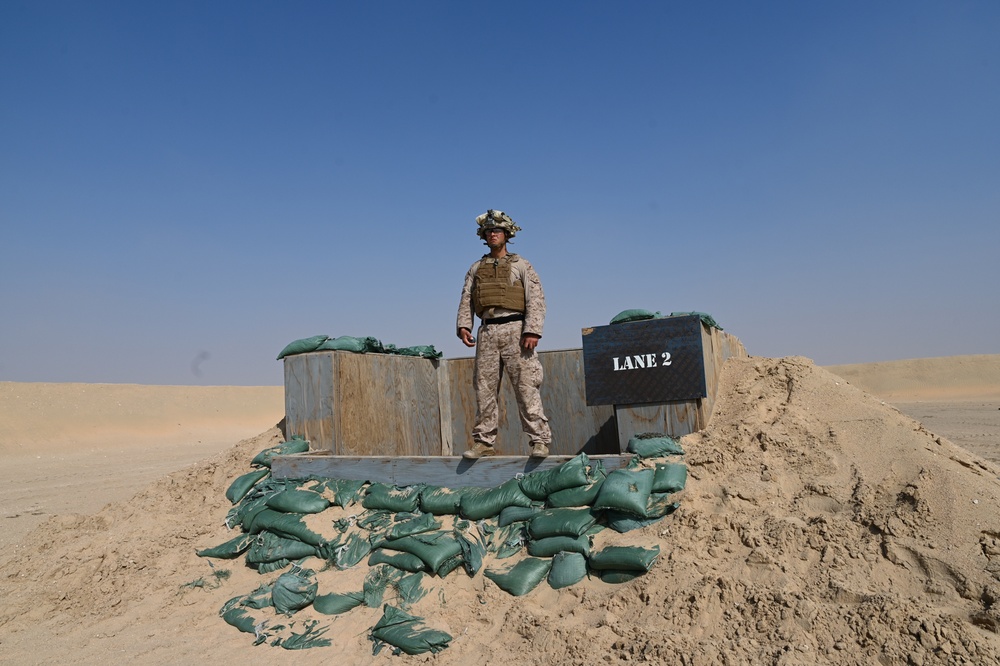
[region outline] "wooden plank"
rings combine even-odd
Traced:
[[[287,437],[301,436],[310,441],[311,448],[315,450],[329,450],[334,436],[334,421],[333,406],[335,401],[332,358],[331,354],[300,354],[284,358],[285,392],[285,430]]]
[[[442,359],[434,361],[438,383],[438,399],[441,443],[440,454],[445,456],[460,452],[454,452],[450,391],[450,381],[447,361]]]
[[[624,451],[629,439],[638,434],[650,432],[666,434],[676,438],[698,430],[698,401],[677,401],[666,403],[616,406],[617,431],[621,449]]]
[[[518,456],[499,456],[472,461],[455,456],[400,457],[388,456],[340,456],[318,453],[310,453],[274,457],[271,468],[273,477],[279,479],[298,479],[311,477],[351,479],[405,486],[423,483],[446,487],[495,487],[520,474],[550,469],[569,461],[573,456],[552,456],[541,460]],[[600,461],[608,472],[626,466],[633,457],[617,455],[589,456],[592,463]]]
[[[344,352],[332,352],[335,357],[335,381],[339,392],[335,425],[334,452],[341,455],[438,455],[441,449],[440,418],[436,370],[429,359],[381,354],[356,354]]]

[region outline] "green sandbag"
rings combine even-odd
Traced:
[[[463,494],[460,504],[460,512],[463,517],[472,520],[480,520],[497,516],[504,509],[510,506],[529,507],[533,501],[523,493],[516,478],[514,478],[494,488],[469,488]]]
[[[394,524],[385,531],[384,536],[388,539],[394,539],[416,534],[437,530],[441,528],[441,522],[435,519],[433,515],[429,514],[422,514],[417,517],[402,521]]]
[[[557,509],[548,509],[541,512],[528,523],[528,532],[532,539],[537,540],[554,536],[567,536],[576,537],[582,535],[596,522],[596,518],[589,508],[561,508]]]
[[[327,615],[335,615],[347,612],[361,605],[364,601],[364,596],[363,592],[356,592],[344,594],[331,593],[317,596],[314,600],[312,606],[317,612]]]
[[[576,584],[585,578],[587,573],[587,561],[583,554],[575,552],[559,552],[552,559],[552,566],[548,575],[548,583],[554,589],[559,589]]]
[[[246,562],[252,565],[274,562],[281,560],[294,560],[316,555],[316,548],[309,544],[304,543],[296,539],[284,538],[267,531],[262,531],[255,538],[247,553]]]
[[[276,360],[280,360],[290,355],[312,352],[317,350],[319,346],[330,338],[326,335],[317,335],[311,337],[300,339],[288,344],[279,354]]]
[[[543,471],[537,471],[526,474],[520,479],[520,487],[524,494],[534,500],[544,500],[551,494],[565,489],[578,487],[586,485],[591,481],[586,472],[589,461],[586,455],[582,453],[555,468]]]
[[[231,608],[226,609],[221,613],[225,622],[242,632],[256,635],[255,627],[259,622],[244,608],[236,606]]]
[[[463,555],[460,553],[452,557],[445,561],[434,574],[441,578],[444,578],[455,570],[464,565],[465,561]]]
[[[621,570],[649,571],[659,554],[660,550],[658,546],[648,549],[635,546],[609,546],[590,555],[589,562],[591,568],[597,570]]]
[[[707,326],[723,330],[721,326],[716,321],[712,315],[703,312],[693,311],[691,312],[671,312],[669,316],[671,317],[684,316],[698,316],[703,324]]]
[[[671,501],[672,493],[652,493],[647,504],[647,517],[663,517],[672,513],[680,506],[678,502]]]
[[[347,351],[357,353],[380,353],[384,351],[384,347],[380,341],[373,337],[355,337],[346,335],[333,339],[329,339],[320,344],[316,351]]]
[[[235,479],[226,491],[225,496],[235,505],[244,497],[257,482],[270,474],[270,469],[266,469],[252,471],[242,475]]]
[[[648,500],[652,487],[654,476],[654,469],[617,469],[610,473],[604,482],[593,505],[595,509],[613,509],[627,512],[640,517],[646,517]]]
[[[322,493],[326,491],[332,492],[334,496],[331,504],[344,508],[359,501],[362,495],[362,490],[367,482],[362,480],[334,479],[329,479],[322,482],[315,490]]]
[[[370,510],[357,519],[357,526],[364,529],[375,532],[387,529],[393,523],[393,513],[383,510]]]
[[[595,480],[587,485],[558,491],[548,496],[546,503],[549,507],[556,508],[589,506],[594,502],[607,475],[602,465],[599,462],[592,473]]]
[[[403,571],[386,565],[380,565],[371,568],[365,578],[363,585],[363,593],[365,606],[375,608],[382,604],[386,588],[405,574]]]
[[[605,512],[605,519],[608,527],[613,530],[619,533],[625,533],[642,528],[661,520],[661,518],[639,518],[629,513],[617,511],[609,510]]]
[[[645,573],[641,571],[627,571],[603,570],[596,573],[603,582],[613,584],[619,584],[631,581]]]
[[[563,536],[556,536],[528,541],[527,548],[529,555],[536,557],[551,557],[560,552],[576,552],[588,557],[590,553],[590,540],[585,534],[577,537]]]
[[[502,570],[487,568],[483,574],[504,591],[514,596],[521,596],[530,592],[547,576],[552,565],[552,561],[548,559],[541,559],[529,557],[520,561],[512,567]]]
[[[685,464],[670,463],[656,464],[652,489],[653,493],[671,493],[678,492],[685,487],[687,478],[687,468]]]
[[[406,552],[388,551],[380,548],[372,552],[368,560],[368,566],[375,566],[381,564],[385,564],[407,572],[420,572],[426,570],[427,566],[418,556]]]
[[[505,559],[521,552],[527,537],[527,526],[523,523],[513,523],[507,526],[497,529],[490,535],[487,544],[487,550],[495,554],[498,559]]]
[[[362,506],[368,509],[378,509],[396,512],[413,512],[418,510],[420,494],[422,487],[418,485],[401,487],[380,483],[374,483],[369,485],[366,493],[362,500]]]
[[[404,576],[392,584],[398,594],[398,600],[401,606],[405,609],[417,602],[428,593],[428,589],[422,585],[425,574],[417,572]]]
[[[414,616],[390,605],[385,605],[383,616],[372,629],[369,637],[373,642],[373,655],[377,655],[386,643],[410,655],[421,654],[427,652],[437,653],[446,648],[453,638],[445,632],[426,628],[423,624],[423,618]]]
[[[280,492],[270,497],[266,501],[267,507],[276,511],[287,513],[310,514],[322,512],[329,508],[330,502],[318,493],[311,490],[299,489],[289,489]]]
[[[656,312],[644,309],[628,309],[621,312],[611,319],[610,324],[618,324],[636,321],[640,321],[658,318],[662,318],[662,314],[658,311]]]
[[[337,567],[341,569],[351,568],[363,560],[372,550],[372,543],[360,533],[356,531],[349,533],[343,540],[339,539],[324,550],[325,555],[332,549],[333,555],[332,560]]]
[[[272,562],[264,562],[256,564],[256,569],[260,575],[264,575],[276,572],[286,568],[293,563],[291,562],[293,561],[283,558]]]
[[[293,571],[280,575],[272,587],[272,603],[279,614],[291,615],[297,611],[310,605],[315,598],[318,587],[313,571],[308,569],[299,570],[294,568]]]
[[[442,357],[443,353],[436,350],[433,345],[418,345],[403,348],[393,349],[392,353],[405,356],[412,356],[416,357],[437,359]]]
[[[462,552],[461,546],[454,535],[446,532],[433,532],[404,537],[400,539],[388,540],[382,546],[387,549],[411,553],[419,557],[427,566],[429,571],[437,571],[446,560]]]
[[[464,488],[455,489],[433,486],[425,486],[420,492],[419,506],[422,511],[436,515],[457,515]]]
[[[327,541],[324,537],[308,528],[302,521],[303,516],[298,514],[281,513],[270,509],[263,509],[254,517],[248,531],[252,533],[258,533],[265,530],[286,538],[297,540],[315,547],[323,546]]]
[[[308,452],[311,443],[300,436],[294,436],[289,440],[281,443],[273,447],[266,448],[258,453],[251,462],[251,466],[260,467],[262,466],[270,468],[274,457],[278,455],[289,455]]]
[[[329,626],[319,628],[317,620],[303,622],[303,631],[299,633],[292,631],[290,636],[278,639],[270,644],[273,646],[279,646],[288,650],[297,650],[314,648],[319,647],[329,647],[332,643],[331,639],[322,637],[329,631]]]
[[[239,605],[256,609],[260,609],[267,608],[272,606],[272,585],[262,584],[255,590],[249,594],[240,598]]]
[[[677,441],[671,437],[657,433],[642,433],[636,435],[629,440],[627,446],[627,451],[643,458],[658,458],[670,455],[683,455],[684,451]]]
[[[504,508],[498,516],[498,527],[505,527],[516,522],[523,522],[529,520],[540,513],[542,509],[538,507],[518,507],[517,506]]]
[[[454,533],[461,548],[461,552],[466,572],[470,577],[474,577],[482,566],[484,557],[487,551],[486,545],[478,534],[472,535],[465,533],[458,529],[454,529]]]
[[[249,548],[254,539],[253,535],[246,534],[242,534],[220,545],[195,552],[198,557],[205,557],[221,559],[234,559]]]

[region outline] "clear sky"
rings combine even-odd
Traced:
[[[533,262],[545,286],[549,312],[541,349],[579,348],[581,327],[603,325],[624,308],[709,312],[755,356],[804,355],[823,365],[1000,351],[1000,2],[254,2],[73,2],[3,0],[0,14],[0,381],[281,385],[283,365],[274,358],[288,342],[316,334],[370,336],[401,346],[433,344],[448,357],[470,355],[454,336],[455,315],[463,274],[483,250],[473,219],[488,208],[504,209],[524,228],[510,247]]]

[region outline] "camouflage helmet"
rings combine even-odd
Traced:
[[[492,228],[501,228],[505,230],[506,236],[509,239],[514,237],[517,231],[522,230],[504,211],[490,209],[486,213],[479,216],[475,219],[478,225],[477,234],[481,239],[485,240],[485,230]]]

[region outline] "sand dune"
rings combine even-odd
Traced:
[[[1000,533],[1000,467],[948,440],[976,421],[981,451],[1000,452],[1000,355],[818,368],[805,359],[749,359],[727,364],[710,428],[683,439],[690,476],[675,516],[632,534],[638,542],[659,544],[664,554],[649,575],[617,587],[591,580],[563,590],[540,589],[521,599],[507,596],[480,576],[444,579],[414,610],[457,638],[432,661],[442,664],[559,664],[631,661],[652,663],[899,664],[1000,663]],[[242,566],[215,589],[184,587],[211,570],[193,551],[226,539],[224,490],[257,451],[280,440],[281,388],[111,387],[1,383],[0,390],[0,451],[5,456],[1,500],[10,538],[0,546],[5,604],[0,610],[0,660],[10,663],[91,663],[128,659],[154,664],[238,661],[245,663],[370,663],[373,659],[365,635],[378,613],[332,619],[335,646],[298,653],[258,646],[218,619],[223,602],[258,585],[261,577]],[[46,522],[28,535],[26,518]],[[324,586],[349,572],[326,572]],[[920,423],[905,414],[932,409]],[[957,419],[948,415],[952,404],[966,406]]]

